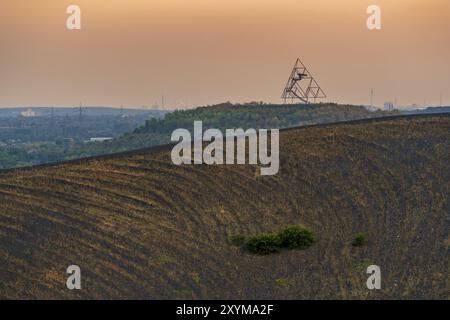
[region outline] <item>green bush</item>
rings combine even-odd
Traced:
[[[305,249],[311,246],[315,242],[314,236],[312,232],[306,229],[299,226],[291,226],[279,232],[278,235],[282,247],[290,249],[294,249],[301,250]]]
[[[235,245],[241,245],[243,242],[248,252],[255,254],[265,255],[279,252],[283,249],[293,249],[302,250],[311,246],[315,241],[314,234],[309,230],[300,226],[293,225],[295,226],[290,226],[276,233],[268,233],[251,236],[247,238],[241,235],[230,236],[229,241]]]
[[[246,247],[249,252],[255,254],[264,255],[281,252],[281,245],[279,237],[275,234],[260,234],[262,235],[257,235],[249,237],[246,242]]]
[[[361,233],[358,233],[352,243],[352,246],[355,247],[362,247],[368,244],[367,243],[367,242],[365,234]]]
[[[232,245],[239,246],[243,245],[245,243],[246,237],[242,235],[232,235],[230,236],[229,237],[229,241]]]

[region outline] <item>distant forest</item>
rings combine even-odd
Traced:
[[[169,143],[172,131],[178,128],[192,129],[194,120],[202,120],[204,129],[211,128],[225,129],[230,128],[285,128],[298,126],[383,116],[397,113],[397,110],[389,113],[380,111],[371,112],[360,106],[329,104],[299,105],[274,105],[258,103],[239,104],[224,103],[217,105],[197,108],[192,110],[175,111],[165,114],[161,111],[140,110],[138,111],[114,109],[102,114],[99,110],[85,111],[79,114],[75,108],[64,114],[51,113],[47,108],[44,115],[35,117],[25,117],[15,114],[3,115],[0,111],[0,169],[34,165],[127,151]],[[102,142],[86,142],[92,137],[113,137],[113,140]]]

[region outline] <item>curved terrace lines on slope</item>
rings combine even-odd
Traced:
[[[170,148],[117,155],[56,165],[0,172],[0,276],[10,274],[0,286],[0,297],[125,298],[346,298],[446,297],[444,271],[448,271],[448,237],[449,221],[445,191],[449,190],[448,163],[444,149],[449,138],[450,117],[435,116],[392,119],[284,130],[280,134],[281,165],[279,174],[273,177],[262,177],[255,174],[256,166],[173,166],[170,161]],[[277,255],[261,257],[252,255],[229,244],[228,236],[234,233],[250,234],[275,231],[287,225],[304,223],[316,234],[317,242],[306,251],[287,251]],[[366,270],[358,270],[366,262],[381,264],[385,290],[375,295],[366,292]],[[72,292],[65,289],[65,267],[71,262],[82,266],[85,291]],[[351,242],[356,232],[365,232],[370,240],[367,248],[352,248]],[[292,285],[280,286],[278,279],[287,279]],[[424,271],[416,274],[409,271],[418,266]],[[27,265],[27,259],[32,259],[33,266]]]
[[[150,204],[145,201],[132,197],[123,194],[116,191],[114,191],[98,186],[94,187],[90,185],[82,183],[79,183],[65,179],[56,178],[56,177],[47,178],[43,176],[39,177],[35,176],[31,178],[40,182],[44,181],[50,184],[58,184],[74,191],[79,190],[78,194],[83,194],[88,193],[90,198],[94,198],[94,196],[102,197],[106,197],[110,201],[117,204],[124,203],[130,204],[136,209],[141,209],[150,205]]]
[[[123,211],[119,210],[118,207],[114,207],[108,208],[98,204],[98,202],[90,202],[85,199],[87,198],[82,199],[70,193],[60,193],[53,190],[49,191],[41,191],[35,188],[30,188],[23,186],[7,185],[9,189],[19,190],[23,192],[22,194],[18,193],[6,193],[3,191],[4,194],[20,196],[24,197],[24,199],[36,201],[38,203],[44,202],[49,209],[52,206],[57,208],[61,207],[61,209],[54,209],[59,211],[62,216],[75,210],[76,214],[84,218],[83,222],[89,221],[93,224],[99,221],[98,216],[95,221],[93,215],[88,216],[86,212],[86,208],[98,208],[99,210],[103,210],[107,209],[113,213],[117,213],[119,218],[123,216]],[[76,211],[74,204],[80,204],[79,209]],[[49,197],[55,201],[49,202],[47,197]],[[30,203],[26,201],[26,205],[30,205]],[[4,184],[0,184],[0,185],[5,186]],[[67,195],[67,197],[63,196]],[[67,203],[67,205],[63,204]]]

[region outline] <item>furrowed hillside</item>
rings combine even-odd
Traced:
[[[0,298],[58,298],[219,299],[255,299],[402,298],[413,299],[450,298],[449,264],[450,188],[450,117],[442,115],[401,117],[297,128],[283,131],[280,135],[280,172],[274,176],[260,176],[256,166],[244,165],[209,166],[176,166],[171,163],[169,147],[40,167],[19,169],[0,172]],[[299,251],[293,250],[265,256],[254,255],[230,243],[230,235],[249,235],[275,231],[292,224],[300,224],[313,231],[316,241],[309,249]],[[66,287],[66,268],[74,263],[82,269],[82,290],[69,291]],[[381,266],[382,290],[368,291],[366,267],[371,264]],[[365,233],[367,245],[360,247],[351,246],[357,233]]]

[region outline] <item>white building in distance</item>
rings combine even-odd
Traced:
[[[39,114],[38,113],[33,111],[30,109],[29,109],[26,111],[21,112],[21,116],[26,117],[37,117]]]

